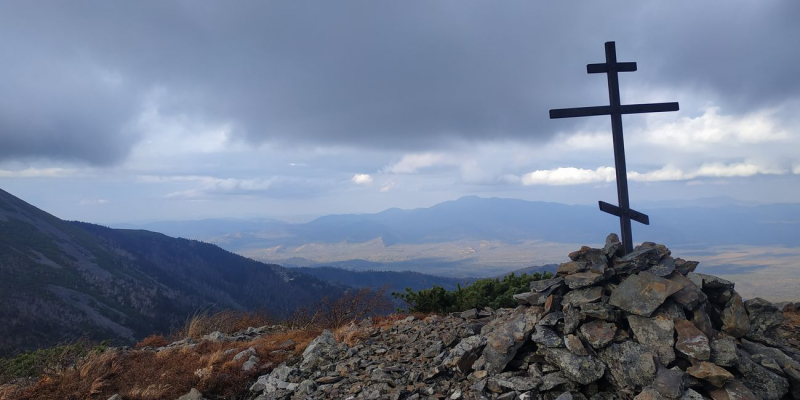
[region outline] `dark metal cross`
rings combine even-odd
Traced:
[[[621,105],[618,76],[618,72],[632,72],[637,70],[636,62],[617,62],[615,46],[615,42],[605,42],[605,49],[606,62],[599,64],[587,64],[587,73],[607,73],[610,106],[587,107],[550,110],[550,119],[605,115],[611,115],[611,117],[618,199],[619,207],[600,201],[599,206],[601,211],[620,217],[621,238],[626,253],[630,253],[633,249],[633,245],[631,229],[631,219],[649,226],[649,216],[629,208],[629,200],[621,115],[644,113],[675,111],[679,110],[678,102],[645,104]]]

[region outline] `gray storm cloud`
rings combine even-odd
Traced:
[[[638,61],[640,72],[623,77],[623,83],[658,90],[702,91],[724,110],[736,111],[774,106],[799,97],[800,55],[793,49],[800,40],[800,3],[788,1],[741,2],[587,3],[579,6],[539,2],[383,2],[361,1],[313,2],[5,2],[0,5],[0,160],[36,157],[110,164],[123,160],[141,137],[135,126],[150,92],[159,91],[160,113],[231,124],[233,137],[252,143],[274,142],[289,145],[338,145],[369,148],[414,150],[444,147],[453,142],[509,139],[541,142],[581,121],[554,122],[547,120],[547,109],[601,104],[607,100],[603,76],[586,76],[584,64],[603,61],[602,42],[616,39],[620,61]],[[657,101],[683,101],[676,97]]]

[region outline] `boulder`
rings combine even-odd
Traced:
[[[559,367],[562,372],[571,380],[580,384],[586,385],[600,379],[605,373],[605,365],[593,356],[581,356],[574,354],[568,350],[559,348],[544,348],[543,351],[546,361]]]
[[[486,334],[487,343],[482,354],[482,368],[493,374],[500,373],[514,357],[517,351],[529,338],[538,320],[537,308],[520,306],[507,315],[497,317],[486,325],[483,330]]]
[[[534,332],[531,337],[532,341],[540,345],[548,347],[564,347],[564,342],[562,336],[557,333],[551,329],[547,327],[541,325],[537,325]]]
[[[673,258],[669,256],[665,256],[657,264],[645,269],[645,271],[654,275],[662,277],[667,277],[675,271],[675,266]]]
[[[676,350],[685,355],[691,359],[704,360],[709,360],[711,353],[710,344],[708,339],[691,321],[681,320],[675,320],[674,325],[677,332],[677,340],[675,346]]]
[[[667,279],[681,286],[680,289],[670,297],[675,301],[687,309],[692,310],[705,301],[706,301],[707,297],[694,283],[683,275],[677,272],[668,275]]]
[[[763,342],[770,344],[775,344],[774,335],[774,331],[784,320],[783,312],[771,303],[761,298],[748,299],[744,304],[750,321],[750,328],[746,335],[746,337],[752,340]]]
[[[772,372],[752,360],[750,354],[741,349],[737,349],[737,353],[738,359],[735,367],[741,374],[741,382],[757,396],[765,400],[778,400],[788,393],[789,385],[787,379]]]
[[[177,400],[205,400],[201,392],[194,388],[192,388],[189,392],[179,397]]]
[[[325,364],[333,361],[343,350],[335,339],[332,332],[328,330],[325,330],[308,345],[302,354],[302,361],[300,365],[301,369],[317,368]]]
[[[601,300],[603,295],[603,288],[600,286],[593,286],[586,288],[577,290],[573,290],[565,294],[562,300],[562,304],[568,304],[574,306],[578,306],[585,304],[597,302]]]
[[[613,339],[617,330],[616,324],[600,320],[596,320],[582,325],[579,330],[584,339],[595,349],[599,349],[609,344]]]
[[[443,360],[443,366],[455,368],[462,374],[468,374],[472,369],[473,364],[481,355],[483,350],[487,343],[486,337],[479,335],[475,335],[463,339],[452,349],[449,351],[448,356]]]
[[[570,334],[565,336],[564,341],[566,348],[574,354],[581,356],[585,356],[590,355],[589,351],[587,350],[582,341],[578,336]]]
[[[745,385],[738,381],[731,381],[721,388],[715,388],[708,391],[713,400],[758,400],[761,398],[758,397],[749,389]]]
[[[726,304],[721,314],[722,331],[736,338],[741,338],[750,331],[750,321],[742,299],[738,293],[734,293],[731,299]]]
[[[610,380],[617,388],[621,392],[630,394],[639,392],[654,381],[657,371],[657,367],[652,354],[647,348],[637,343],[629,342],[618,344],[614,343],[606,347],[599,352],[598,356],[607,366]]]
[[[676,270],[684,276],[694,271],[699,263],[696,261],[688,261],[681,258],[675,258],[675,266]]]
[[[602,251],[607,258],[611,258],[621,253],[622,246],[619,239],[618,235],[614,233],[610,233],[606,238],[604,247]]]
[[[585,271],[588,269],[588,263],[584,261],[572,261],[560,264],[557,269],[557,276],[566,276],[577,273]]]
[[[605,274],[591,271],[585,272],[580,272],[568,275],[564,278],[566,285],[571,289],[578,289],[597,284],[606,278]]]
[[[723,387],[726,383],[735,377],[725,369],[709,362],[701,361],[698,365],[694,365],[685,370],[688,374],[694,377],[708,382],[714,386],[719,388]]]
[[[683,395],[685,383],[684,380],[684,372],[677,370],[673,370],[664,368],[660,368],[657,373],[656,377],[651,386],[657,392],[663,397],[671,399],[678,399]]]
[[[535,281],[530,282],[530,287],[531,291],[539,293],[539,292],[543,292],[549,289],[554,288],[561,286],[563,282],[563,278],[559,276],[551,279]]]
[[[627,277],[614,291],[609,300],[609,304],[619,308],[627,312],[638,315],[648,317],[671,295],[679,290],[680,286],[666,279],[644,272]]]
[[[710,361],[717,365],[725,367],[730,367],[734,366],[737,359],[736,348],[736,342],[734,338],[727,336],[712,338],[710,343],[711,353]]]
[[[647,318],[635,315],[631,315],[627,318],[636,341],[646,347],[657,359],[662,366],[668,365],[675,359],[675,355],[673,347],[675,342],[674,338],[675,332],[674,325],[671,319],[657,318]]]

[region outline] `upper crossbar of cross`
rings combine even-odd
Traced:
[[[644,104],[622,105],[620,100],[618,72],[633,72],[637,70],[636,62],[617,62],[615,46],[615,42],[605,42],[606,63],[587,64],[587,73],[607,73],[609,96],[609,105],[604,106],[557,109],[550,110],[550,119],[605,115],[611,116],[618,200],[619,206],[599,201],[600,210],[620,217],[621,238],[625,253],[633,251],[633,245],[631,229],[631,220],[648,225],[650,220],[647,215],[631,209],[629,202],[622,123],[621,115],[626,114],[678,111],[680,106],[677,102]]]

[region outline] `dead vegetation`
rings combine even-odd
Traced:
[[[314,306],[299,310],[283,323],[284,328],[248,341],[233,342],[201,340],[203,336],[215,331],[231,334],[248,328],[274,324],[274,319],[262,312],[223,311],[214,313],[202,312],[190,316],[182,328],[167,336],[153,335],[143,339],[131,350],[112,348],[87,353],[71,359],[70,364],[58,369],[43,371],[35,377],[0,380],[0,400],[23,399],[106,399],[114,394],[120,394],[124,399],[151,400],[177,398],[194,388],[213,398],[238,398],[256,379],[290,357],[299,356],[308,344],[326,328],[336,332],[337,340],[352,344],[367,337],[369,330],[356,323],[365,317],[374,316],[370,328],[389,326],[406,316],[377,316],[388,311],[391,305],[383,290],[375,291],[364,289],[353,291],[337,299],[325,299]],[[260,361],[258,368],[244,372],[242,366],[247,357],[234,361],[234,355],[252,347]],[[178,346],[155,351],[154,349],[187,337],[199,342],[196,346]]]

